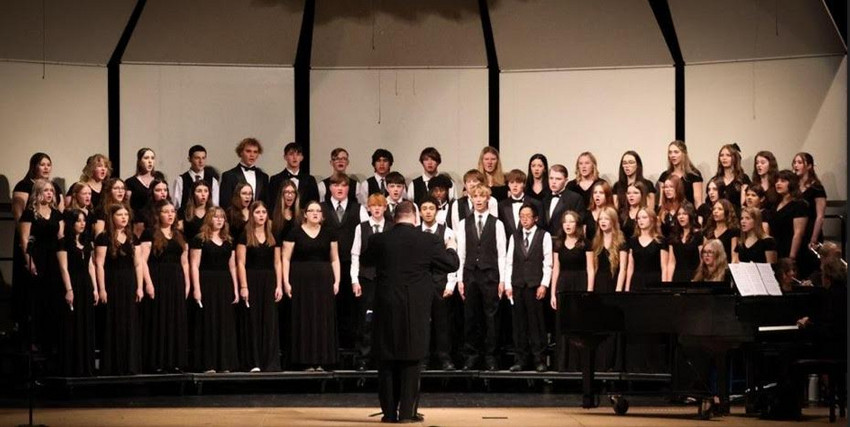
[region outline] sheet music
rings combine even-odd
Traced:
[[[741,296],[749,296],[768,295],[768,292],[763,283],[758,270],[754,264],[750,263],[740,263],[738,264],[729,264],[729,267],[735,281],[735,283]]]
[[[774,296],[782,296],[782,292],[779,284],[775,276],[773,269],[770,264],[766,263],[756,263],[757,269],[760,274],[762,282],[767,291],[769,295]]]

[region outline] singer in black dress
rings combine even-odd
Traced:
[[[86,233],[85,215],[81,210],[73,209],[65,214],[65,237],[59,241],[58,248],[59,263],[65,288],[65,300],[66,304],[60,312],[62,316],[60,331],[59,351],[61,363],[60,372],[67,376],[91,376],[94,370],[94,305],[97,300],[97,290],[92,256],[93,248],[90,238]]]
[[[243,369],[253,371],[277,371],[281,370],[277,306],[282,296],[280,245],[273,235],[265,204],[261,201],[255,201],[249,208],[251,214],[244,233],[237,239],[237,268],[240,285],[240,295],[244,303],[240,315],[240,322],[237,333],[240,338],[240,361]]]
[[[200,233],[190,242],[190,260],[194,298],[202,307],[197,312],[194,335],[195,348],[193,356],[196,369],[205,372],[227,372],[236,370],[238,366],[237,339],[233,304],[238,302],[238,288],[236,274],[235,257],[224,210],[214,206],[207,214]]]
[[[305,365],[310,369],[337,363],[337,338],[335,307],[335,295],[338,291],[339,281],[339,258],[337,252],[337,237],[329,228],[320,225],[321,209],[319,203],[309,202],[305,208],[305,223],[299,227],[294,227],[284,240],[283,271],[285,291],[292,299],[292,322],[291,363]],[[309,228],[310,235],[305,227]]]
[[[141,343],[138,304],[142,296],[142,267],[136,258],[137,245],[129,225],[129,211],[122,205],[115,204],[109,207],[106,230],[95,238],[96,267],[100,301],[106,304],[106,321],[100,368],[102,375],[116,375],[137,374],[141,372]]]
[[[18,284],[29,287],[26,293],[29,299],[21,302],[27,305],[32,318],[32,331],[33,343],[48,354],[55,353],[58,337],[56,325],[59,324],[59,308],[64,294],[57,260],[58,238],[62,233],[63,224],[62,215],[56,208],[56,194],[54,185],[49,181],[42,179],[36,179],[26,207],[19,220],[18,227],[19,243],[24,252],[23,259],[26,270],[26,281]]]
[[[188,262],[188,246],[181,233],[175,227],[176,212],[172,203],[164,200],[156,203],[153,210],[155,216],[152,228],[146,228],[141,237],[142,252],[147,256],[148,279],[153,288],[153,298],[147,301],[147,311],[143,317],[143,345],[145,370],[152,372],[166,372],[184,370],[188,365],[188,336],[186,306],[185,302],[190,288],[190,282]],[[148,289],[148,299],[152,295]]]
[[[598,222],[598,230],[592,245],[594,260],[594,267],[593,292],[604,293],[622,292],[625,281],[628,252],[628,245],[619,228],[617,211],[611,207],[606,207],[600,214]],[[621,339],[619,335],[614,335],[602,342],[597,349],[595,367],[600,371],[619,370],[622,365],[622,352]]]
[[[690,282],[693,278],[700,263],[700,249],[705,241],[700,231],[696,212],[691,203],[687,203],[678,209],[676,220],[677,224],[670,238],[669,247],[668,274],[673,282]]]
[[[592,259],[593,255],[591,242],[585,239],[580,222],[580,215],[573,211],[567,211],[562,218],[562,231],[555,242],[555,251],[556,255],[553,265],[552,307],[556,312],[556,329],[557,349],[556,367],[557,371],[578,370],[579,366],[579,352],[576,346],[570,343],[560,331],[561,327],[560,313],[557,309],[558,305],[563,303],[566,292],[588,292],[588,273],[592,274],[592,261],[588,270],[588,259]]]

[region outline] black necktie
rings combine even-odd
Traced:
[[[387,195],[387,191],[385,183],[385,179],[384,181],[383,177],[380,181],[380,189],[382,193],[386,196]]]
[[[529,238],[530,232],[526,231],[524,232],[523,251],[526,255],[528,253],[529,245]]]
[[[478,215],[477,230],[479,240],[483,232],[483,216]]]
[[[553,195],[552,193],[552,198],[560,198],[561,194],[562,193],[554,193]]]
[[[511,199],[511,203],[514,204],[519,203],[523,203],[523,200],[522,199],[516,200],[518,199]]]
[[[336,210],[336,214],[338,218],[339,222],[342,222],[344,215],[345,211],[340,202],[337,206]]]
[[[255,171],[256,169],[256,167],[254,166],[249,166],[241,165],[241,167],[244,172],[251,171]]]
[[[374,234],[378,234],[380,233],[379,228],[379,226],[377,225],[373,225],[373,232]]]
[[[197,182],[202,180],[201,176],[196,174],[195,177],[194,182]]]

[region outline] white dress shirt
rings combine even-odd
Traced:
[[[352,284],[359,283],[359,277],[360,265],[359,260],[361,249],[361,227],[359,224],[355,230],[354,238],[351,250],[351,260],[350,275]],[[378,226],[378,232],[382,233],[384,230],[385,221],[382,217],[379,222],[370,217],[368,220],[369,226],[373,231],[375,226]]]
[[[356,193],[358,202],[362,205],[366,206],[369,195],[369,183],[367,178],[362,181],[358,184],[358,188]],[[384,181],[385,188],[386,186],[385,176],[381,176],[376,173],[373,175],[376,180],[379,188],[382,180]]]
[[[543,262],[542,264],[543,274],[540,285],[548,288],[551,280],[553,260],[552,262],[552,241],[550,233],[541,229],[544,234],[542,242],[543,250]],[[513,268],[513,256],[515,250],[523,250],[516,246],[512,235],[509,240],[505,268],[505,289],[512,289],[512,281],[511,277]],[[529,244],[530,246],[535,236],[535,233],[538,229],[535,224],[530,230],[521,229],[523,233],[529,233]],[[519,242],[520,246],[524,242]]]
[[[475,212],[471,219],[477,223],[480,219],[485,228],[488,216],[493,216],[495,218],[495,225],[497,252],[498,260],[499,282],[504,282],[504,274],[506,258],[506,238],[503,223],[494,216],[487,213],[483,213]],[[458,249],[457,251],[460,259],[460,264],[457,275],[457,281],[464,281],[463,272],[465,263],[466,247],[465,219],[459,222],[457,228],[456,237]],[[477,225],[472,226],[477,228]]]
[[[284,170],[288,171],[291,176],[289,179],[291,181],[295,184],[297,190],[299,187],[299,180],[297,177],[298,173],[299,175],[300,170],[296,170],[294,171],[290,169],[288,167]],[[321,202],[321,199],[318,200]]]
[[[445,289],[453,292],[456,286],[457,280],[457,272],[452,272],[447,274],[447,281]],[[439,223],[435,222],[432,226],[428,226],[423,223],[421,225],[422,232],[436,233]],[[443,238],[445,244],[447,242],[455,236],[451,228],[446,227]]]
[[[171,197],[176,210],[181,207],[183,188],[183,181],[182,176],[178,176],[175,180],[171,190]],[[219,206],[219,181],[213,176],[212,181],[211,195],[210,195],[213,205]],[[196,172],[190,169],[189,172],[191,181],[194,182],[197,180],[203,180],[204,176],[204,171]]]

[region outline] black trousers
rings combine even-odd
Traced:
[[[361,296],[357,300],[357,308],[356,329],[357,337],[356,346],[359,360],[367,360],[371,357],[372,341],[372,329],[371,312],[374,306],[375,286],[374,280],[360,277],[359,282],[362,292]]]
[[[465,278],[465,293],[466,297],[464,311],[465,354],[469,358],[474,358],[483,354],[486,357],[495,357],[498,335],[497,324],[497,317],[499,305],[498,282],[485,280],[486,273],[473,274]]]
[[[410,419],[416,414],[418,404],[420,373],[420,361],[416,360],[411,361],[405,360],[380,361],[378,369],[379,399],[384,416],[389,418]]]
[[[447,361],[451,360],[450,354],[451,350],[451,338],[449,322],[449,316],[451,300],[450,298],[443,299],[444,286],[434,287],[433,297],[431,307],[431,333],[434,352],[440,361]],[[427,361],[431,357],[425,357]]]
[[[536,294],[538,287],[514,287],[513,292],[513,333],[515,357],[516,361],[522,363],[527,362],[529,353],[534,356],[534,363],[539,363],[543,361],[543,356],[546,346],[546,335],[544,313],[544,302],[548,299],[536,300]]]

